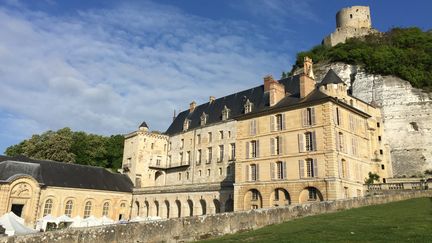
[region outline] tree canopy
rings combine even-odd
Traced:
[[[11,156],[23,155],[35,159],[60,161],[61,162],[81,164],[86,165],[99,166],[111,169],[114,171],[121,167],[123,153],[124,137],[121,135],[104,136],[86,133],[81,131],[75,132],[66,127],[55,131],[49,131],[45,132],[40,135],[34,135],[30,138],[23,141],[18,144],[8,147],[5,152],[6,155]]]
[[[394,28],[385,33],[381,33],[371,34],[364,37],[347,39],[346,43],[341,43],[333,47],[328,47],[321,45],[315,47],[308,51],[298,53],[296,62],[291,72],[295,69],[303,66],[303,58],[307,56],[311,57],[315,63],[324,62],[344,62],[350,64],[355,64],[362,65],[368,73],[387,75],[395,75],[410,82],[414,87],[432,90],[432,32],[423,32],[420,28],[412,28]]]

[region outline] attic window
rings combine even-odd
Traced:
[[[208,115],[204,112],[203,112],[200,118],[201,122],[201,126],[204,126],[207,122]]]
[[[244,113],[246,114],[251,112],[252,111],[253,103],[251,103],[249,99],[247,99],[244,105]]]
[[[190,121],[191,120],[187,119],[184,121],[183,127],[183,131],[185,131],[189,129]]]
[[[230,110],[231,109],[228,109],[225,105],[222,111],[222,120],[227,120],[229,118]]]

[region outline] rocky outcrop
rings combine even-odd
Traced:
[[[329,69],[332,68],[350,88],[352,95],[362,100],[380,107],[383,113],[385,134],[383,139],[390,146],[393,168],[394,177],[403,176],[419,175],[428,169],[432,170],[432,94],[412,87],[409,82],[394,76],[387,76],[375,75],[367,73],[359,66],[340,63],[329,63],[327,64],[315,65],[314,70],[317,82],[321,80]]]

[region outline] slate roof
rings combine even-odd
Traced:
[[[253,104],[253,111],[262,110],[269,106],[269,100],[268,93],[264,93],[264,84],[256,87],[226,96],[217,99],[212,102],[208,102],[204,104],[198,105],[191,114],[188,109],[179,113],[165,133],[165,134],[170,135],[176,134],[182,132],[185,119],[190,119],[189,130],[200,127],[202,113],[205,112],[208,116],[206,125],[214,124],[222,121],[222,111],[225,106],[230,110],[230,118],[236,117],[244,113],[244,105],[247,99]],[[285,86],[285,91],[288,92],[290,97],[299,97],[299,81],[300,75],[296,75],[278,81]]]
[[[331,84],[335,84],[344,83],[340,78],[334,71],[333,69],[329,69],[329,70],[323,79],[320,83],[320,85]]]
[[[230,118],[239,119],[245,118],[255,114],[263,112],[267,110],[269,111],[286,107],[306,105],[315,102],[326,99],[331,100],[335,99],[316,89],[304,98],[300,98],[299,89],[300,74],[277,81],[285,86],[286,97],[273,107],[269,107],[269,100],[268,93],[264,93],[264,85],[259,86],[236,93],[223,97],[217,99],[212,102],[208,102],[197,106],[191,114],[189,110],[181,111],[164,134],[171,135],[183,132],[183,127],[185,119],[190,119],[189,130],[197,128],[201,126],[201,116],[204,111],[208,116],[205,126],[222,122],[222,111],[225,106],[230,110]],[[344,83],[331,68],[320,83],[317,83],[317,86],[331,83],[335,84],[340,83]],[[253,103],[252,113],[244,114],[244,105],[247,99]],[[367,116],[367,114],[352,107],[346,107]],[[341,105],[346,105],[342,103]]]
[[[49,186],[89,189],[124,192],[131,192],[133,187],[132,183],[126,175],[113,173],[103,168],[90,166],[51,161],[35,160],[24,157],[16,157],[0,156],[0,182],[10,180],[19,175],[28,175],[33,177],[39,184]]]

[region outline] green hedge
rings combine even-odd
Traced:
[[[395,28],[385,33],[371,34],[362,38],[353,38],[344,43],[339,44],[333,47],[315,46],[312,50],[298,53],[296,62],[291,72],[296,68],[303,66],[303,60],[304,56],[308,56],[312,58],[315,63],[324,62],[341,62],[362,65],[368,73],[387,75],[395,75],[410,82],[414,87],[432,90],[432,32],[424,32],[418,28]]]

